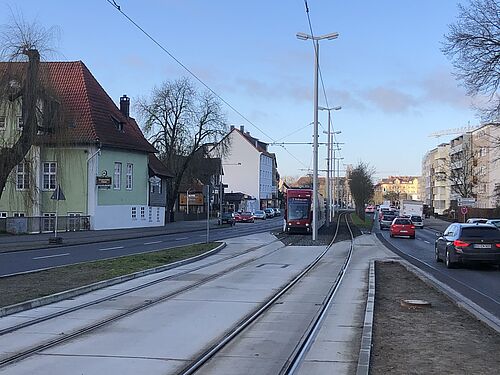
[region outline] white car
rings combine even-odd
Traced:
[[[488,220],[487,220],[486,224],[490,224],[495,226],[500,229],[500,219],[490,219]]]
[[[412,215],[411,214],[410,219],[415,227],[418,228],[422,228],[424,227],[423,218],[420,216],[416,215]]]
[[[488,220],[489,219],[483,218],[469,218],[466,223],[473,224],[485,224]]]

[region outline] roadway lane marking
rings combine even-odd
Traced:
[[[164,241],[162,241],[153,241],[151,242],[147,242],[143,244],[145,245],[157,244],[162,242]]]
[[[180,238],[175,238],[174,240],[176,241],[185,240],[189,238],[190,237],[182,237]]]
[[[426,240],[424,240],[425,243],[430,244],[430,242]]]
[[[112,250],[121,249],[125,247],[123,246],[116,246],[118,247],[103,248],[98,250],[101,251],[105,251]]]
[[[42,259],[58,257],[65,256],[69,255],[69,253],[65,253],[61,254],[57,254],[45,256],[41,256],[32,258],[34,260],[38,259]]]

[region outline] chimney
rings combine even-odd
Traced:
[[[235,128],[235,126],[233,125],[230,126],[230,131],[233,131]]]
[[[124,96],[120,97],[120,111],[124,116],[128,118],[129,117],[130,103],[130,98],[126,96],[128,95],[122,95]]]
[[[242,124],[240,127],[240,130],[243,134],[244,132],[244,127]]]

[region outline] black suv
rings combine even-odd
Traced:
[[[218,219],[218,224],[221,225],[226,223],[231,225],[232,226],[236,225],[235,224],[235,220],[234,213],[230,212],[225,212],[221,214],[223,215]]]

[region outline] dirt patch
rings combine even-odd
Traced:
[[[500,335],[468,313],[458,307],[443,294],[426,284],[398,263],[376,262],[376,290],[373,333],[373,344],[370,374],[490,374],[499,373],[500,365]],[[418,299],[428,301],[433,305],[429,308],[411,309],[401,307],[400,303],[402,299]]]

